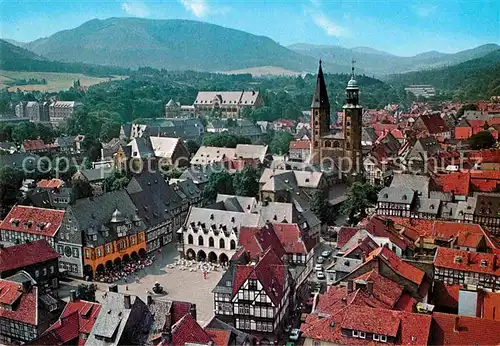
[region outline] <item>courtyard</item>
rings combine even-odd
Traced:
[[[157,299],[163,299],[183,301],[187,301],[196,304],[197,310],[197,320],[202,326],[210,321],[213,315],[213,295],[211,292],[221,277],[223,272],[220,267],[207,273],[205,279],[202,271],[197,268],[196,272],[188,270],[196,267],[196,264],[182,271],[180,265],[170,268],[179,258],[174,242],[155,253],[155,259],[151,265],[129,276],[126,281],[122,279],[113,283],[118,285],[118,291],[122,293],[128,293],[139,296],[146,303],[148,291]],[[79,280],[73,280],[68,283],[62,283],[60,291],[60,297],[63,298],[69,296],[69,289],[75,289],[80,282]],[[98,282],[97,285],[96,299],[98,302],[103,292],[108,290],[110,284]],[[152,289],[157,281],[167,294],[156,294],[152,293]]]

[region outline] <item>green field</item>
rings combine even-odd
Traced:
[[[43,79],[43,78],[47,80],[47,84],[33,85],[27,85],[13,86],[9,87],[9,91],[15,91],[18,89],[25,91],[31,91],[35,90],[47,92],[55,92],[67,89],[73,86],[73,82],[76,80],[80,80],[80,86],[89,86],[110,80],[109,78],[105,78],[93,77],[82,74],[74,73],[64,73],[42,72],[26,72],[8,71],[0,70],[0,88],[4,88],[8,86],[8,82],[13,80],[30,79],[30,78]],[[115,76],[111,79],[121,79],[126,78],[126,76]]]

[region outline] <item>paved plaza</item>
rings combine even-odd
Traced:
[[[128,291],[130,294],[137,295],[146,302],[147,291],[151,291],[156,281],[166,290],[167,294],[152,294],[155,298],[172,300],[187,301],[196,304],[197,308],[197,317],[198,321],[202,326],[210,321],[213,315],[213,295],[211,292],[221,277],[223,272],[220,267],[213,271],[208,272],[205,280],[201,271],[192,272],[188,270],[181,270],[179,265],[172,269],[167,266],[174,263],[179,257],[176,249],[175,244],[169,244],[160,251],[155,253],[155,260],[152,265],[142,270],[135,273],[128,278],[127,283],[122,279],[114,283],[118,285],[118,290],[123,293]],[[74,289],[79,283],[76,279],[68,283],[62,283],[60,294],[61,298],[67,297],[69,289]],[[109,284],[103,283],[97,283],[98,289],[96,293],[96,299],[98,302],[103,292],[108,290]],[[135,282],[138,277],[139,283]]]

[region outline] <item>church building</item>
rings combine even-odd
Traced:
[[[352,69],[352,73],[346,89],[346,103],[343,107],[342,129],[332,129],[330,125],[330,106],[322,67],[320,60],[315,92],[313,96],[311,107],[311,148],[310,163],[327,165],[332,162],[345,172],[357,173],[362,165],[361,150],[362,120],[362,108],[359,104],[359,88],[357,82],[354,78],[354,66]]]

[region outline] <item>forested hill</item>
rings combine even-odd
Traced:
[[[460,64],[444,68],[402,74],[390,76],[389,82],[396,85],[403,86],[413,84],[429,84],[435,87],[439,91],[458,99],[485,99],[495,95],[500,95],[500,49],[482,57],[464,62]]]
[[[0,70],[15,71],[46,72],[77,73],[82,73],[88,75],[95,76],[126,75],[130,72],[128,69],[77,63],[64,63],[56,61],[52,61],[42,57],[26,49],[14,45],[4,40],[0,40]]]
[[[114,65],[129,68],[148,67],[171,70],[220,71],[228,71],[253,67],[274,66],[298,72],[315,72],[317,68],[317,59],[297,53],[280,45],[268,37],[255,35],[242,31],[202,22],[187,20],[156,20],[140,18],[110,18],[103,20],[95,19],[87,22],[76,28],[58,32],[47,38],[42,38],[27,44],[27,48],[40,55],[52,59],[71,62],[80,62],[104,65]],[[324,65],[325,70],[331,72],[349,72],[349,60],[342,66],[330,61]]]

